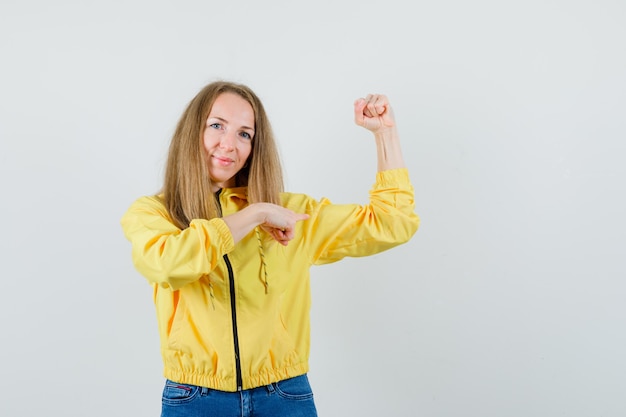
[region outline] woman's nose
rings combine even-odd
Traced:
[[[230,149],[234,148],[236,137],[235,133],[231,133],[227,131],[222,135],[220,142],[220,146],[225,149]]]

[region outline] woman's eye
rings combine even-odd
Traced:
[[[219,129],[221,128],[221,124],[219,123],[213,123],[209,125],[211,127],[215,129]]]
[[[251,139],[252,138],[250,134],[246,132],[241,132],[241,136],[247,139]]]

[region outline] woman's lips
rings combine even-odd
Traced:
[[[223,157],[215,156],[212,157],[221,165],[226,166],[232,164],[234,161],[232,159]]]

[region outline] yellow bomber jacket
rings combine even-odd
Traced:
[[[263,232],[253,231],[235,245],[229,229],[221,218],[192,220],[188,228],[181,230],[171,222],[161,196],[143,196],[132,204],[121,220],[123,230],[132,247],[132,257],[135,267],[152,284],[158,324],[165,377],[174,381],[228,391],[258,387],[308,372],[310,341],[310,266],[334,262],[346,257],[361,257],[381,252],[408,241],[418,229],[420,219],[414,212],[414,192],[406,168],[378,172],[367,205],[333,204],[327,199],[316,200],[304,194],[285,193],[281,195],[283,205],[296,212],[308,213],[310,218],[297,224],[294,239],[286,246],[280,245]],[[219,199],[224,217],[247,206],[246,187],[221,190]]]

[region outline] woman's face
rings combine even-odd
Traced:
[[[220,94],[214,103],[207,119],[203,136],[203,142],[207,157],[209,173],[211,178],[215,185],[214,192],[222,188],[233,187],[235,183],[235,176],[245,164],[251,152],[255,121],[254,112],[251,105],[239,95],[229,92]]]

